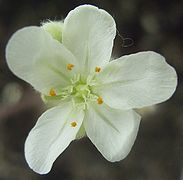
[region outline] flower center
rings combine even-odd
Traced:
[[[82,80],[80,75],[73,76],[75,77],[71,79],[71,84],[68,86],[59,90],[59,88],[51,88],[48,94],[49,95],[43,95],[43,99],[46,103],[50,103],[54,102],[54,105],[57,104],[61,103],[61,101],[72,101],[74,106],[78,106],[84,109],[85,109],[88,107],[88,103],[92,101],[94,101],[99,105],[103,103],[103,99],[99,96],[96,94],[92,92],[92,86],[96,84],[95,78],[94,77],[96,76],[89,76],[84,80]]]
[[[77,97],[80,97],[85,98],[89,96],[91,92],[90,87],[86,84],[79,84],[75,86],[74,85],[75,94],[73,94]]]

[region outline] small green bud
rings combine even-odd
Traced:
[[[50,20],[47,22],[42,23],[42,28],[46,31],[51,34],[52,37],[60,42],[62,42],[62,35],[63,25],[63,21],[50,21]]]

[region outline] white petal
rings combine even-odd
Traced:
[[[139,126],[140,120],[140,116],[132,110],[125,111],[109,108],[108,106],[104,105],[98,105],[98,108],[95,104],[94,106],[90,107],[87,112],[84,120],[86,132],[88,137],[89,137],[92,142],[106,159],[112,162],[117,161],[119,161],[125,158],[128,154],[129,153],[136,138]]]
[[[115,36],[116,32],[116,28],[114,20],[110,14],[105,11],[94,6],[88,5],[83,5],[76,8],[69,13],[66,18],[64,22],[63,39],[63,43],[75,56],[79,62],[81,67],[84,72],[90,72],[88,71],[94,72],[96,66],[102,66],[107,63],[110,59],[113,45],[113,40]]]
[[[71,105],[66,105],[62,107],[61,106],[55,107],[49,110],[42,114],[35,126],[31,131],[28,136],[25,143],[25,156],[28,163],[30,167],[36,172],[40,174],[45,174],[49,172],[51,168],[53,163],[60,154],[65,150],[72,140],[74,140],[79,129],[82,123],[84,115],[82,111],[77,111],[72,109]],[[76,127],[72,127],[71,124],[73,121],[77,123]]]
[[[164,57],[154,52],[140,52],[140,53],[124,56],[120,58],[109,63],[104,70],[100,73],[98,77],[98,81],[102,84],[95,88],[95,90],[103,99],[106,103],[112,107],[122,109],[140,108],[162,102],[170,98],[174,92],[176,88],[177,82],[177,76],[174,68],[167,64]]]
[[[28,82],[36,89],[40,91],[45,93],[52,88],[60,87],[67,85],[69,81],[69,77],[70,73],[66,68],[67,64],[69,63],[73,64],[75,60],[72,54],[60,43],[52,38],[51,35],[41,28],[32,26],[33,27],[27,27],[20,30],[15,33],[11,38],[8,43],[6,50],[6,56],[8,65],[15,75]]]

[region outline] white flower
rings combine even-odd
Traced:
[[[82,137],[86,134],[92,142],[105,158],[112,162],[119,161],[127,156],[136,138],[140,121],[140,116],[132,109],[140,108],[162,102],[170,98],[175,90],[177,83],[177,77],[174,68],[167,64],[163,56],[151,51],[142,52],[122,57],[116,60],[110,61],[113,43],[116,33],[116,28],[114,19],[105,11],[90,5],[84,5],[76,8],[68,14],[63,24],[58,25],[59,31],[55,23],[53,29],[48,26],[39,27],[33,26],[24,28],[16,32],[11,38],[6,49],[6,56],[9,67],[15,75],[28,82],[38,91],[42,94],[44,100],[54,106],[42,114],[35,126],[28,135],[25,145],[25,156],[28,163],[31,168],[38,173],[44,174],[49,172],[53,163],[56,159],[74,139]],[[59,34],[54,35],[54,31]]]

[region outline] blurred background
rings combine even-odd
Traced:
[[[172,1],[170,0],[93,0],[89,1],[81,0],[32,0],[26,1],[0,0],[0,180],[97,180],[183,180],[183,75],[183,1],[179,0]],[[95,5],[106,10],[115,18],[119,34],[116,38],[113,56],[118,57],[122,55],[147,50],[152,50],[162,54],[167,59],[168,63],[175,67],[179,78],[179,82],[177,90],[171,99],[161,104],[145,109],[140,110],[143,117],[136,142],[127,158],[121,162],[113,163],[106,161],[87,138],[82,139],[72,143],[62,155],[58,158],[49,174],[41,176],[30,170],[24,159],[24,142],[29,132],[34,125],[37,119],[44,110],[44,106],[38,94],[26,83],[14,76],[8,68],[5,59],[5,48],[8,40],[15,31],[23,27],[31,25],[40,25],[40,22],[46,19],[57,20],[63,19],[71,9],[81,4],[87,3]]]

